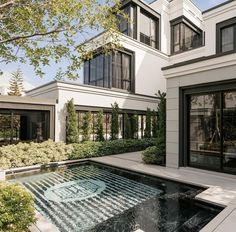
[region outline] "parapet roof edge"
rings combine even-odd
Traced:
[[[233,54],[236,52],[229,51],[231,52],[216,54],[208,56],[204,56],[189,60],[177,63],[169,66],[163,67],[161,68],[162,70],[163,71],[179,67],[196,63],[203,61],[204,61],[220,57],[227,55]]]
[[[223,6],[228,4],[236,0],[227,0],[227,1],[217,5],[202,12],[204,14],[216,9]]]

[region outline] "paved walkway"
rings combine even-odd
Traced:
[[[177,169],[162,167],[154,165],[146,165],[142,163],[141,152],[135,152],[133,153],[129,153],[110,156],[96,158],[92,158],[91,160],[105,164],[112,165],[118,167],[140,172],[145,174],[149,174],[164,178],[209,188],[196,196],[200,200],[211,203],[226,207],[223,211],[204,228],[200,232],[236,232],[236,176],[226,174],[207,171],[191,168],[181,168]]]

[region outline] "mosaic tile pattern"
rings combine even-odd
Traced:
[[[87,231],[93,228],[97,225],[114,217],[152,198],[154,198],[161,194],[161,190],[115,174],[91,165],[84,165],[81,166],[61,171],[52,172],[25,178],[18,179],[22,184],[34,194],[36,207],[39,212],[50,220],[54,224],[58,227],[61,232]]]

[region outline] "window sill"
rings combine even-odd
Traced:
[[[200,46],[186,50],[181,51],[177,52],[172,52],[171,55],[172,56],[180,54],[191,51],[204,47],[206,45],[202,45]]]

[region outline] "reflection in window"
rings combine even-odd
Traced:
[[[134,87],[134,83],[131,83],[132,79],[131,77],[132,63],[132,54],[124,52],[119,51],[115,51],[110,55],[100,54],[95,56],[94,58],[88,61],[85,61],[84,66],[84,83],[87,84],[107,88],[114,88],[123,89],[129,91],[133,91]]]
[[[110,140],[112,115],[110,112],[104,112],[103,110],[103,133],[105,140]],[[144,137],[144,131],[146,127],[146,115],[139,113],[138,116],[138,134],[136,138],[140,139]],[[92,112],[91,131],[91,140],[95,141],[96,139],[96,130],[97,116],[97,112]],[[121,139],[124,137],[124,112],[120,113],[118,118],[119,134],[118,138]],[[79,137],[81,142],[82,140],[82,134],[83,132],[81,128],[83,124],[83,121],[84,115],[86,111],[78,111],[77,110],[79,123],[78,122],[79,130]],[[133,114],[129,113],[130,118],[131,118]]]
[[[49,123],[50,112],[46,111],[21,110],[0,110],[0,144],[16,143],[20,141],[31,141],[40,142],[48,139],[50,134]]]
[[[225,92],[222,92],[210,94],[198,95],[193,95],[189,96],[189,102],[190,106],[189,113],[189,164],[191,166],[217,170],[222,170],[233,173],[236,173],[236,91],[229,91]]]
[[[224,93],[224,99],[223,120],[223,136],[224,140],[223,147],[223,155],[224,159],[223,162],[223,166],[224,170],[236,173],[236,92],[226,92],[228,93]]]
[[[219,53],[223,53],[232,51],[232,52],[236,51],[236,19],[235,17],[222,22],[221,22],[216,25],[216,41],[217,47],[216,52]]]
[[[197,166],[203,166],[208,167],[214,169],[220,168],[220,141],[221,137],[220,130],[220,123],[219,94],[208,94],[210,95],[191,96],[190,99],[190,161],[190,165]]]
[[[130,18],[130,9],[131,9],[129,5],[128,7],[127,7],[123,9],[123,13],[125,14],[125,18],[124,16],[118,16],[119,22],[119,31],[124,34],[126,35],[130,35],[130,22],[129,24]],[[126,18],[127,16],[128,18],[128,19]]]
[[[142,12],[140,14],[140,41],[155,48],[157,48],[157,20],[153,18]]]
[[[222,44],[221,46],[222,52],[226,52],[234,50],[234,40],[235,38],[236,39],[235,37],[234,39],[234,27],[232,25],[231,27],[223,28],[221,31],[221,38]]]
[[[202,46],[203,42],[202,37],[202,32],[196,28],[187,25],[186,23],[182,22],[181,23],[173,24],[172,27],[172,52],[175,53],[181,52],[189,50]]]

